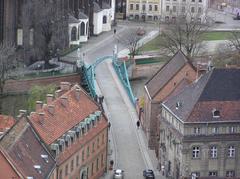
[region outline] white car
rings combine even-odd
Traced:
[[[113,179],[123,179],[124,177],[124,171],[120,169],[116,169],[118,170],[114,170],[114,172]]]

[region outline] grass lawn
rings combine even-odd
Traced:
[[[166,58],[162,57],[156,57],[158,58],[154,58],[140,59],[136,59],[136,65],[149,64],[156,63],[165,62],[168,60]]]
[[[208,32],[204,33],[202,38],[203,38],[204,41],[222,40],[226,40],[230,38],[231,32],[227,31],[211,31],[213,32]],[[141,51],[146,51],[159,50],[160,46],[160,43],[159,43],[161,39],[161,36],[157,36],[157,37],[146,44],[139,49]]]

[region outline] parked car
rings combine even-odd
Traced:
[[[137,33],[138,36],[142,36],[145,35],[146,31],[142,28],[138,28],[136,33]]]
[[[146,179],[155,179],[155,176],[153,170],[149,169],[147,169],[143,171],[143,175],[145,178]]]
[[[114,172],[113,179],[123,179],[124,177],[124,171],[120,169],[116,169],[118,170],[114,170]]]

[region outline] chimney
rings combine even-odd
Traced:
[[[68,82],[61,82],[60,85],[61,90],[66,91],[70,90],[71,84]]]
[[[42,109],[43,103],[42,101],[36,101],[36,111],[38,111]]]
[[[75,90],[75,95],[77,100],[80,100],[80,95],[81,89],[77,88]]]
[[[52,103],[54,98],[53,94],[47,94],[46,99],[47,97],[47,103],[48,105]]]
[[[26,114],[27,112],[27,110],[19,110],[19,114],[22,115]]]
[[[44,122],[44,113],[38,113],[39,115],[39,123],[42,125]]]
[[[66,96],[62,96],[60,97],[61,101],[61,103],[65,108],[67,106],[68,102],[68,98]]]
[[[60,97],[61,93],[61,90],[57,90],[56,92],[55,90],[55,98],[56,98]]]
[[[48,105],[48,110],[50,114],[54,115],[55,110],[54,105]]]

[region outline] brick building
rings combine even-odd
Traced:
[[[157,117],[161,111],[160,104],[176,87],[181,88],[185,85],[195,80],[197,74],[196,70],[188,58],[180,51],[178,51],[158,72],[154,74],[152,78],[145,84],[144,107],[144,113],[142,123],[143,128],[148,140],[148,144],[149,148],[156,151],[157,158],[159,155],[159,121]]]
[[[162,103],[162,107],[160,131],[160,161],[162,166],[164,166],[166,175],[170,178],[190,177],[189,176],[201,178],[211,177],[220,178],[240,178],[240,119],[240,113],[239,109],[240,105],[240,85],[239,81],[240,73],[240,69],[213,69],[202,76],[199,80],[194,82],[175,94],[170,96]]]
[[[33,178],[44,179],[55,179],[57,175],[56,174],[56,163],[53,157],[49,152],[45,144],[41,141],[32,127],[30,126],[24,113],[19,116],[19,119],[13,127],[1,138],[0,143],[0,177],[5,179],[10,178],[33,179]]]
[[[47,95],[47,104],[42,104],[42,102],[38,101],[36,107],[36,112],[32,112],[29,117],[31,124],[38,133],[40,137],[53,152],[58,166],[57,171],[58,179],[66,179],[70,178],[79,179],[96,179],[103,175],[107,167],[107,156],[108,136],[107,119],[100,109],[97,103],[90,98],[78,85],[72,86],[66,82],[62,82],[60,90],[56,91],[54,100],[53,95]]]

